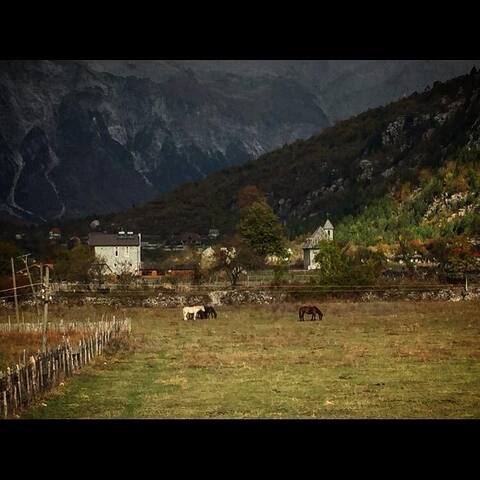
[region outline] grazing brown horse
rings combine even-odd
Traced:
[[[310,321],[312,321],[316,320],[316,316],[318,315],[318,319],[322,321],[323,315],[323,313],[316,306],[310,305],[306,305],[308,306],[304,306],[300,307],[299,312],[299,321],[304,321],[304,314],[308,314],[312,315]]]

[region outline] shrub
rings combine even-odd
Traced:
[[[329,241],[324,241],[319,243],[319,251],[314,260],[319,263],[319,267],[316,273],[316,281],[319,283],[335,285],[366,285],[375,283],[378,274],[382,268],[381,255],[368,250],[362,250],[349,255],[347,253],[348,246],[341,248],[337,243]]]

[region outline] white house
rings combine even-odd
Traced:
[[[312,236],[307,239],[303,246],[304,256],[304,267],[306,270],[310,270],[319,268],[319,264],[315,261],[315,257],[319,251],[318,247],[318,243],[323,240],[333,241],[333,233],[334,227],[328,218],[323,227],[319,226]]]
[[[118,275],[125,272],[132,273],[139,276],[141,272],[141,233],[137,234],[121,231],[117,234],[110,234],[95,232],[90,232],[88,240],[88,245],[93,247],[97,258],[101,258],[111,272]]]

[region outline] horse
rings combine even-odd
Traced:
[[[184,307],[183,310],[183,317],[184,321],[187,321],[190,313],[191,315],[192,313],[194,321],[198,316],[198,312],[204,312],[205,310],[204,306],[194,306],[192,307]]]
[[[311,305],[306,305],[308,306],[304,306],[300,307],[299,312],[299,321],[304,321],[304,314],[308,314],[312,315],[310,321],[315,321],[317,314],[320,321],[323,317],[323,313],[315,306]]]
[[[212,306],[204,306],[205,310],[206,318],[211,318],[209,317],[217,318],[217,314],[215,310]]]
[[[197,318],[206,319],[211,317],[216,318],[217,318],[217,314],[215,310],[212,306],[204,305],[204,311],[202,311],[198,312]]]

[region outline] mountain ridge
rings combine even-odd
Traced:
[[[122,211],[155,198],[185,182],[195,181],[223,168],[242,164],[296,140],[307,138],[357,110],[401,95],[435,75],[444,77],[477,61],[306,61],[122,61],[118,62],[64,61],[0,61],[0,167],[3,173],[0,183],[0,208],[4,214],[37,223]]]
[[[5,212],[35,221],[54,220],[64,216],[81,216],[92,213],[103,214],[149,199],[186,181],[202,177],[225,166],[240,163],[299,137],[307,136],[327,125],[328,120],[310,94],[291,81],[276,78],[252,83],[236,77],[203,83],[189,70],[159,83],[144,78],[118,77],[107,72],[99,73],[80,63],[67,61],[4,61],[0,65],[0,166],[6,173],[0,187],[0,204]]]
[[[432,88],[421,94],[416,93],[383,107],[379,107],[338,123],[305,140],[300,140],[269,153],[242,166],[234,167],[213,174],[203,181],[190,183],[148,204],[105,219],[105,225],[127,225],[140,231],[165,235],[187,231],[206,233],[213,225],[225,233],[233,231],[238,220],[237,192],[246,185],[255,185],[265,192],[270,204],[286,226],[291,236],[313,231],[328,212],[335,225],[349,216],[357,216],[374,201],[393,195],[407,183],[417,185],[420,171],[426,171],[431,176],[450,161],[480,147],[480,74],[475,70],[468,74],[446,82],[436,82]]]

